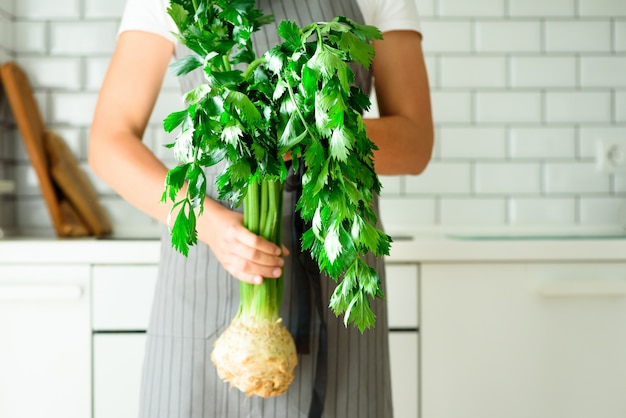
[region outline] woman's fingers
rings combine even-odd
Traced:
[[[286,252],[275,244],[251,232],[243,226],[243,218],[239,213],[228,210],[215,212],[210,227],[210,233],[206,234],[207,242],[222,265],[232,276],[242,281],[258,284],[262,282],[264,278],[277,278],[281,276],[284,263],[283,256]]]

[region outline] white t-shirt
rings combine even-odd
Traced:
[[[407,30],[420,31],[418,15],[414,0],[357,0],[366,24],[373,25],[383,32],[395,30]],[[175,39],[171,32],[178,30],[166,11],[169,6],[170,0],[127,0],[119,31],[119,33],[129,30],[138,30],[158,34],[174,42]]]

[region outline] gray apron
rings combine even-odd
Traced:
[[[283,211],[283,242],[291,251],[284,268],[285,287],[281,313],[285,326],[293,333],[299,347],[298,364],[294,381],[285,395],[269,399],[249,398],[220,380],[209,358],[214,341],[236,315],[239,301],[239,282],[223,269],[207,245],[202,244],[192,247],[187,259],[172,249],[168,229],[163,229],[159,274],[148,332],[141,390],[140,418],[392,418],[386,302],[378,300],[372,306],[377,318],[376,327],[362,334],[352,327],[346,328],[327,306],[334,288],[334,282],[325,276],[316,281],[304,255],[298,254],[298,218],[293,216],[297,192],[297,188],[286,187]],[[274,15],[276,23],[288,18],[303,25],[316,21],[329,21],[337,15],[346,16],[358,22],[364,22],[356,0],[259,0],[256,6]],[[253,36],[258,56],[279,42],[275,25],[268,25]],[[357,82],[366,93],[370,91],[371,74],[363,69],[354,68]],[[181,79],[181,89],[186,92],[202,81],[202,74],[196,73]],[[211,181],[223,168],[223,164],[207,169],[210,185],[208,194],[214,198],[217,192]],[[377,268],[384,285],[383,259],[372,258],[367,261]],[[179,44],[176,49],[177,58],[187,54],[188,50]],[[307,277],[315,283],[309,285]]]

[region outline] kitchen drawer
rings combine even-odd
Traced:
[[[92,268],[92,302],[93,308],[92,325],[93,331],[114,331],[145,330],[148,324],[157,276],[157,265],[117,265],[111,266],[97,265]]]
[[[397,329],[417,329],[419,324],[418,313],[418,285],[419,277],[417,264],[393,264],[387,263],[386,268],[386,296],[388,303],[389,327]]]
[[[93,389],[94,395],[93,418],[134,418],[138,417],[139,400],[145,341],[145,334],[137,333],[128,333],[124,334],[94,334],[93,341]]]

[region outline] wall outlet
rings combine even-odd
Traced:
[[[598,170],[602,172],[619,172],[626,173],[626,137],[624,138],[615,139],[600,138],[597,142],[597,148],[596,161]]]

